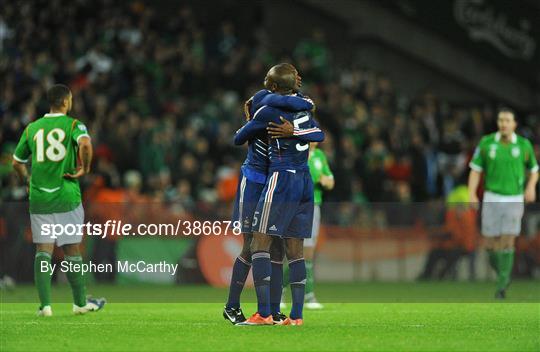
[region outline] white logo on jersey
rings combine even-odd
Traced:
[[[277,227],[274,225],[273,225],[268,229],[272,231],[277,231]]]
[[[78,127],[81,131],[86,132],[87,130],[86,126],[82,124],[78,125]]]
[[[515,146],[517,147],[513,147],[511,152],[513,157],[515,158],[519,157],[520,153],[520,151],[519,147]]]

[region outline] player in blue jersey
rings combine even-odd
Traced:
[[[254,211],[266,182],[269,161],[268,156],[269,143],[265,128],[248,140],[248,155],[241,169],[233,217],[233,221],[239,221],[244,240],[243,250],[235,261],[231,280],[228,299],[223,312],[224,318],[235,324],[240,323],[246,320],[240,307],[240,297],[243,287],[251,266],[251,254],[250,247],[252,235],[251,227]],[[266,106],[282,109],[289,112],[309,111],[314,107],[312,101],[299,95],[281,95],[272,92],[273,82],[281,79],[275,76],[271,68],[265,81],[267,89],[258,92],[245,103],[245,114],[248,121],[252,119],[260,108]],[[275,241],[272,246],[273,261],[272,265],[276,266],[274,282],[277,282],[275,295],[277,298],[279,284],[282,280],[282,270],[283,246],[279,241]],[[320,138],[316,133],[305,132],[301,130],[294,131],[293,126],[287,120],[281,126],[282,132],[291,136],[297,134],[300,140],[309,141]],[[274,311],[273,318],[277,323],[283,321],[286,317],[279,313],[279,307]],[[298,88],[301,84],[299,79]]]
[[[270,249],[274,238],[283,238],[290,269],[289,277],[292,295],[292,309],[289,317],[282,324],[287,325],[303,325],[302,315],[306,276],[306,271],[303,256],[303,239],[311,237],[311,228],[313,216],[313,185],[307,163],[310,144],[298,138],[302,136],[293,137],[272,139],[269,144],[269,158],[268,177],[255,211],[252,224],[253,237],[251,245],[253,276],[258,300],[258,311],[240,325],[269,325],[274,323],[271,314],[275,304],[279,311],[279,299],[273,303],[271,296],[271,278],[274,269],[271,264]],[[261,106],[255,113],[252,120],[239,130],[235,136],[235,144],[242,144],[268,129],[268,123],[279,123],[284,119],[292,123],[297,134],[311,134],[312,141],[321,142],[325,137],[309,111],[291,112],[269,106]],[[297,70],[291,64],[281,64],[273,67],[274,72],[281,80],[273,82],[274,90],[283,94],[289,94],[297,91],[299,82]]]

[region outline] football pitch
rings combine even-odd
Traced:
[[[109,302],[103,311],[82,316],[72,316],[69,287],[57,284],[53,290],[53,317],[39,318],[35,316],[37,305],[33,286],[21,286],[12,291],[2,291],[0,338],[0,351],[92,351],[97,350],[120,351],[173,351],[177,350],[202,351],[214,350],[249,351],[255,350],[338,351],[540,351],[540,310],[538,282],[514,282],[509,293],[510,299],[499,304],[490,299],[492,284],[488,283],[422,283],[319,285],[321,301],[326,302],[324,310],[304,312],[305,325],[300,327],[282,326],[248,327],[233,326],[221,317],[226,290],[200,286],[179,286],[173,287],[151,286],[91,286],[90,292],[108,297]],[[243,308],[247,315],[255,310],[253,290],[247,288]],[[332,293],[337,295],[341,303],[331,297]]]

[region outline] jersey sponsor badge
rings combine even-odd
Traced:
[[[86,132],[87,130],[86,126],[82,124],[79,124],[78,127],[81,131]]]
[[[496,155],[496,153],[497,145],[493,144],[492,145],[491,143],[490,148],[489,154],[488,154],[491,159],[495,159]]]

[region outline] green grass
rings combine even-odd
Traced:
[[[316,351],[322,350],[407,351],[540,351],[540,305],[537,298],[538,283],[521,283],[513,284],[510,294],[514,301],[527,303],[493,303],[489,298],[482,303],[429,303],[413,302],[414,294],[426,295],[430,292],[439,299],[455,296],[455,301],[480,301],[480,294],[492,294],[489,284],[423,283],[419,284],[320,285],[321,297],[339,292],[351,302],[355,294],[366,291],[371,293],[359,299],[377,301],[370,295],[378,292],[383,302],[401,296],[407,303],[327,303],[323,311],[305,311],[305,325],[301,327],[234,327],[221,318],[223,290],[199,286],[181,287],[142,286],[138,287],[94,286],[91,292],[112,296],[104,311],[83,316],[70,315],[71,303],[53,303],[54,316],[50,318],[35,317],[36,302],[29,300],[36,295],[32,287],[24,285],[13,292],[2,292],[0,335],[0,351],[52,350],[57,351],[133,351],[220,350],[249,351],[253,350]],[[195,297],[210,303],[122,303],[130,292],[132,299],[150,301],[152,292],[158,300],[173,301],[167,295],[186,301]],[[52,292],[57,302],[69,297],[69,289],[61,284]],[[253,302],[244,305],[245,311],[251,313],[256,308]],[[247,290],[246,301],[253,301],[252,290]],[[473,289],[464,290],[465,285]]]

